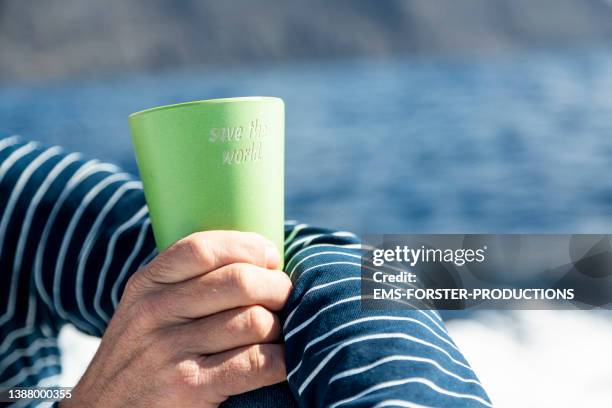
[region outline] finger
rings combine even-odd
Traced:
[[[249,345],[274,342],[279,339],[281,332],[281,325],[277,316],[263,307],[257,305],[229,310],[208,317],[170,328],[170,335],[176,348],[190,354],[213,354]]]
[[[156,311],[158,319],[174,321],[176,320],[200,318],[239,307],[254,305],[261,305],[270,310],[277,311],[281,309],[286,302],[291,291],[292,285],[290,278],[282,271],[265,269],[251,264],[238,263],[225,266],[207,274],[187,281],[165,286],[160,291],[149,294],[149,298],[143,300],[155,306],[147,309]]]
[[[217,398],[222,399],[227,396],[236,395],[280,382],[286,379],[286,372],[284,358],[284,345],[270,344],[263,344],[244,347],[206,357],[200,362],[201,372],[205,372],[205,379],[204,392]]]
[[[248,232],[230,231],[206,231],[192,234],[180,240],[159,255],[142,271],[146,278],[154,282],[163,284],[181,282],[209,272],[225,265],[242,262],[259,266],[264,268],[275,269],[280,266],[280,255],[274,244],[260,235]]]

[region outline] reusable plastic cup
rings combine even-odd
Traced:
[[[157,246],[160,251],[193,232],[207,230],[235,230],[257,232],[274,242],[283,255],[284,226],[284,104],[281,99],[270,97],[241,97],[190,102],[153,108],[129,115],[129,123],[137,161],[143,184]]]

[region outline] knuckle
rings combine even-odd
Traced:
[[[247,238],[245,241],[245,250],[249,263],[254,263],[262,257],[265,257],[265,248],[267,245],[267,240],[260,235],[256,233],[252,232],[247,232]]]
[[[256,339],[263,339],[269,337],[274,327],[275,319],[274,315],[262,306],[257,305],[248,308],[245,314],[247,322],[246,325],[249,332],[253,334]]]
[[[172,388],[178,389],[188,393],[188,395],[197,395],[198,406],[206,406],[217,407],[229,397],[222,389],[220,382],[227,382],[226,379],[231,380],[232,376],[222,372],[211,369],[207,360],[209,357],[203,356],[180,359],[173,369],[173,373],[171,382]],[[184,401],[184,393],[182,393],[180,399]]]
[[[280,381],[285,377],[284,359],[281,348],[276,345],[258,345],[248,348],[245,359],[249,370],[251,373],[262,378],[267,382],[273,383],[272,382]]]
[[[122,298],[125,297],[129,299],[132,299],[138,296],[144,292],[148,286],[146,282],[146,272],[150,267],[146,267],[136,272],[130,276],[127,282],[123,293]]]
[[[265,372],[266,364],[266,359],[262,353],[261,347],[255,346],[256,347],[251,347],[247,350],[246,357],[246,363],[249,371],[255,374],[261,374]]]
[[[227,330],[231,336],[240,336],[251,331],[252,320],[251,313],[249,308],[242,308],[233,318],[228,321],[227,326]]]
[[[241,296],[249,298],[250,278],[250,271],[248,265],[244,264],[232,264],[227,267],[227,277],[229,285],[237,291]]]
[[[151,296],[145,296],[139,300],[136,304],[131,307],[132,313],[132,320],[136,323],[140,323],[146,325],[153,322],[157,321],[162,315],[163,306],[162,308],[159,300]]]
[[[265,349],[265,371],[269,379],[276,381],[280,381],[286,379],[285,362],[283,349],[277,345],[268,345]]]
[[[134,304],[139,302],[141,298],[145,297],[147,293],[151,290],[152,286],[143,273],[145,270],[140,270],[129,277],[123,289],[118,307],[122,309],[131,308]]]
[[[257,264],[264,255],[264,239],[259,234],[252,232],[242,232],[232,231],[231,239],[228,235],[228,239],[231,243],[231,257],[234,259],[239,259],[243,262],[253,264]]]
[[[164,271],[171,270],[171,264],[166,253],[157,256],[154,260],[138,271],[133,275],[134,283],[138,284],[140,288],[149,288],[159,281],[163,281]]]
[[[208,242],[202,235],[202,233],[194,233],[180,240],[180,245],[184,248],[186,252],[190,253],[191,255],[199,265],[214,264],[215,254]]]
[[[180,385],[194,388],[199,387],[206,383],[207,383],[206,373],[203,369],[200,362],[195,359],[187,359],[177,363],[175,372],[176,376],[175,379],[179,386]]]

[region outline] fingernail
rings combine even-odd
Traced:
[[[265,249],[265,257],[266,265],[271,268],[276,268],[279,266],[280,262],[280,256],[278,251],[276,247],[272,244],[268,244]]]

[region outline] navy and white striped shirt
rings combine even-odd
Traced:
[[[0,140],[0,390],[18,386],[33,386],[61,371],[57,338],[61,326],[69,322],[88,334],[102,336],[120,298],[128,277],[156,255],[155,245],[140,181],[113,165],[85,159],[81,155],[11,137]],[[360,302],[360,245],[354,234],[327,230],[287,221],[285,248],[286,269],[295,285],[283,313],[288,382],[231,398],[224,404],[231,406],[299,405],[305,407],[351,407],[492,406],[486,393],[467,362],[449,336],[439,315],[433,310],[363,311]]]

